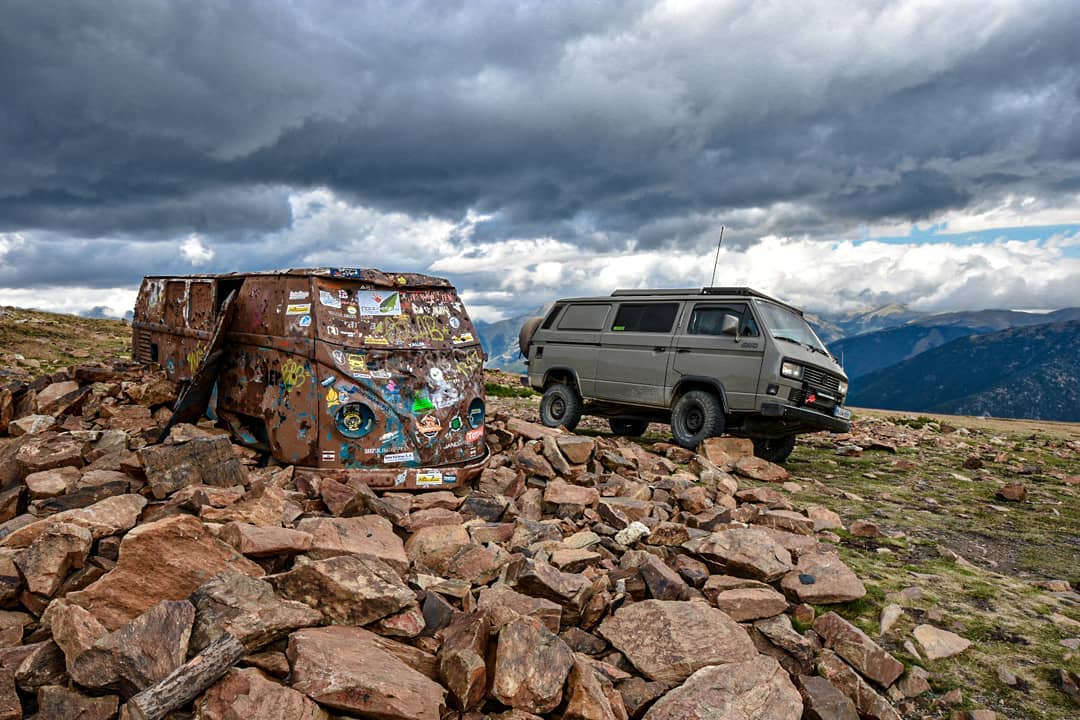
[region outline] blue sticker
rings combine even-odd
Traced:
[[[467,418],[470,426],[475,429],[484,423],[485,409],[483,401],[479,398],[475,398],[470,404],[468,408]]]
[[[305,315],[300,317],[298,323],[300,327],[309,327],[311,324],[311,315]]]

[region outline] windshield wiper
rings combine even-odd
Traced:
[[[779,335],[773,335],[774,338],[778,340],[782,340],[802,346],[805,344],[793,338],[787,336]]]
[[[828,355],[827,351],[819,349],[808,343],[800,341],[792,337],[780,335],[774,335],[774,339],[782,340],[799,345],[813,352]]]

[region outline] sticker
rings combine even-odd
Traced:
[[[404,485],[407,479],[407,474],[403,471],[404,472],[399,473],[395,479],[395,486],[399,486]]]
[[[449,428],[453,431],[457,431],[461,430],[463,426],[463,422],[459,416],[455,416],[450,420],[449,424]]]
[[[358,311],[356,305],[351,304],[346,306],[346,310],[349,315],[355,316]]]
[[[485,428],[481,427],[476,429],[468,431],[466,434],[466,443],[474,443],[478,442],[482,440],[484,435],[484,429]]]
[[[384,464],[405,462],[409,462],[415,459],[414,452],[408,452],[388,454],[382,457]]]
[[[412,407],[412,412],[415,414],[419,414],[434,409],[434,405],[429,397],[422,395],[422,396],[415,398]]]
[[[456,474],[448,473],[443,475],[443,484],[453,484],[457,482],[457,478]]]
[[[431,471],[418,471],[415,478],[415,483],[417,486],[438,485],[443,483],[443,476],[441,472],[433,470]]]
[[[302,290],[294,290],[289,292],[289,300],[303,300],[309,298],[309,292]]]
[[[387,339],[385,338],[366,336],[364,339],[364,343],[367,345],[376,345],[385,346],[389,344]]]
[[[485,413],[485,409],[483,401],[479,398],[475,398],[470,404],[468,410],[468,419],[469,425],[473,428],[479,428],[483,425]]]
[[[441,431],[442,427],[440,421],[433,415],[429,414],[419,419],[417,425],[419,432],[429,438],[433,437]]]
[[[309,315],[311,310],[311,306],[309,302],[308,304],[288,304],[286,311],[286,315]]]
[[[346,362],[350,373],[366,373],[368,369],[366,365],[366,356],[359,354],[349,354],[346,358],[343,354],[342,360],[338,361],[340,364]]]
[[[357,293],[360,316],[396,316],[401,314],[400,294],[397,292],[361,291]]]
[[[451,316],[448,322],[450,326],[454,329],[458,329],[460,326],[460,322],[459,318]]]
[[[407,282],[406,278],[403,276],[398,276],[397,281],[398,285],[405,285]]]
[[[391,378],[391,373],[387,370],[373,370],[370,374],[371,377],[375,379],[382,379],[387,380]]]
[[[346,357],[344,353],[340,350],[333,350],[331,354],[333,359],[337,365],[343,365],[346,361]]]
[[[322,453],[322,461],[327,462],[331,462],[335,460],[335,455],[334,451],[330,450],[323,450]]]
[[[330,275],[340,277],[360,277],[361,273],[361,270],[357,268],[330,268]]]
[[[333,384],[335,380],[334,376],[331,375],[326,377],[320,382],[323,387],[329,387]]]
[[[298,323],[300,327],[309,327],[311,324],[311,315],[304,315],[299,318]]]
[[[322,305],[334,308],[341,308],[341,300],[328,291],[320,290],[319,295],[319,300]]]
[[[459,336],[453,336],[451,341],[455,344],[460,344],[472,342],[474,341],[474,336],[470,333],[464,333]]]

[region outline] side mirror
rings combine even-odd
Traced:
[[[725,315],[722,321],[721,330],[722,334],[738,337],[738,331],[739,319],[731,315]]]

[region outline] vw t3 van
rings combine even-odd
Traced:
[[[707,287],[702,289],[618,290],[606,297],[570,298],[556,301],[544,317],[529,319],[520,333],[521,350],[528,362],[528,385],[544,393],[539,411],[544,425],[574,427],[584,413],[607,417],[615,434],[640,436],[651,421],[669,422],[676,443],[695,450],[703,439],[724,433],[753,439],[756,454],[774,462],[784,462],[794,447],[796,434],[824,430],[848,432],[851,413],[843,405],[848,388],[848,377],[796,308],[747,287]]]
[[[133,354],[137,361],[160,364],[183,388],[173,421],[196,421],[216,394],[215,411],[240,443],[265,451],[298,471],[343,480],[358,479],[375,488],[414,489],[449,489],[474,477],[486,463],[483,357],[476,331],[454,287],[445,279],[410,273],[393,274],[371,269],[330,268],[187,276],[147,276],[141,284],[133,319]]]

